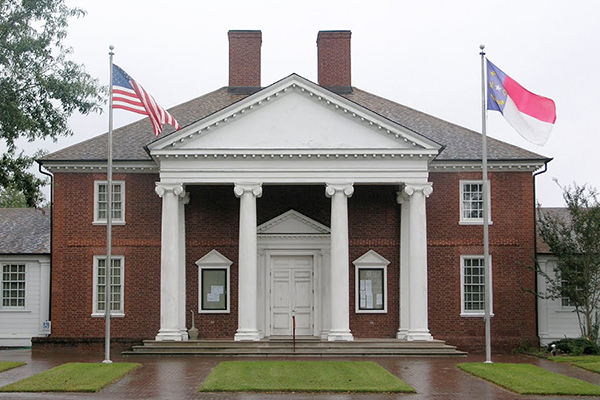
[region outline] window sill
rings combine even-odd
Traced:
[[[570,309],[569,308],[565,308],[554,310],[555,313],[575,313],[576,311],[576,309],[574,307]]]
[[[111,318],[124,318],[126,314],[122,313],[111,313]],[[104,318],[106,314],[102,313],[94,313],[90,315],[93,318]]]
[[[459,315],[462,317],[468,317],[466,318],[472,317],[476,317],[481,318],[485,317],[485,313],[464,313],[464,312]],[[493,317],[494,317],[494,313],[491,313],[490,316]]]
[[[0,313],[31,313],[32,311],[28,309],[22,308],[0,308]]]
[[[355,313],[358,314],[387,314],[387,310],[385,309],[383,310],[356,310]]]
[[[467,220],[461,220],[460,222],[459,220],[459,225],[483,225],[483,221],[479,220],[475,220],[471,221]],[[488,224],[489,225],[493,225],[493,221],[489,221]]]
[[[111,225],[126,225],[126,222],[124,221],[114,221],[114,219],[111,223]],[[94,221],[93,220],[92,225],[107,225],[107,222],[105,221]]]
[[[227,310],[198,310],[198,314],[230,314],[230,310],[229,309]]]

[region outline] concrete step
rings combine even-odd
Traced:
[[[414,341],[410,342],[394,339],[357,339],[351,342],[335,342],[323,341],[319,338],[307,337],[297,339],[295,345],[291,339],[286,337],[278,337],[249,342],[237,342],[232,340],[222,339],[171,342],[147,340],[143,346],[134,346],[131,351],[122,352],[123,355],[184,355],[182,354],[213,356],[217,355],[228,356],[279,356],[283,357],[292,356],[423,356],[464,356],[468,353],[457,350],[455,346],[450,346],[439,340],[418,342]]]

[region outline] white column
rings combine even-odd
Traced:
[[[426,213],[425,200],[433,191],[431,183],[424,184],[406,184],[404,191],[410,197],[409,206],[409,228],[410,232],[409,253],[409,283],[410,289],[409,324],[407,336],[407,340],[411,341],[420,340],[433,340],[428,328],[427,281],[427,246]]]
[[[186,247],[185,224],[185,207],[189,202],[189,192],[185,192],[183,197],[179,197],[179,263],[179,327],[182,340],[188,340],[188,336],[186,324],[186,318],[188,310],[186,308],[186,297],[187,293],[186,286]]]
[[[409,318],[410,293],[409,276],[409,245],[410,241],[409,208],[409,199],[407,194],[402,190],[397,193],[397,203],[401,205],[400,226],[400,263],[399,286],[400,290],[399,303],[399,328],[397,334],[397,339],[406,339],[408,334]]]
[[[182,341],[180,329],[180,300],[179,296],[180,286],[180,271],[179,210],[180,204],[179,197],[184,196],[184,187],[180,184],[166,184],[158,183],[154,191],[163,199],[162,212],[161,257],[161,326],[156,339],[162,341],[168,340],[177,341]]]
[[[331,215],[331,270],[330,279],[331,321],[328,337],[328,341],[352,341],[353,337],[349,328],[349,251],[348,228],[348,214],[347,199],[352,196],[354,189],[352,183],[326,185],[326,196],[332,198]]]
[[[257,277],[257,228],[256,199],[262,195],[262,188],[260,183],[242,184],[235,183],[234,194],[240,198],[239,245],[238,280],[238,329],[233,340],[241,341],[260,340],[260,335],[257,328]]]

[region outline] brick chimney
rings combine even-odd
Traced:
[[[229,92],[239,94],[249,94],[261,89],[260,76],[261,78],[261,55],[262,33],[260,30],[231,30],[228,32],[229,44]]]
[[[351,31],[347,30],[342,30],[338,31],[320,31],[317,38],[318,54],[318,84],[338,93],[347,93],[352,92],[351,79]]]

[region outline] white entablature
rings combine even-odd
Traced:
[[[208,183],[230,183],[242,179],[270,183],[322,183],[334,180],[350,180],[357,183],[393,183],[413,181],[426,181],[429,164],[441,149],[440,145],[366,109],[297,75],[292,75],[214,114],[152,143],[147,148],[159,165],[162,182]]]

